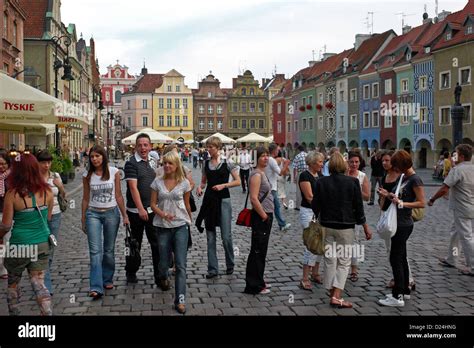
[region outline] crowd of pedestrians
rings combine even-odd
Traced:
[[[359,275],[357,250],[362,239],[371,240],[373,235],[365,217],[364,204],[378,204],[382,213],[393,204],[397,207],[397,232],[385,242],[393,276],[387,285],[392,292],[379,301],[380,305],[402,307],[415,289],[407,248],[419,211],[449,193],[454,216],[453,231],[447,257],[439,259],[440,265],[455,268],[459,253],[451,252],[461,246],[464,251],[467,268],[461,274],[474,275],[474,250],[472,232],[474,186],[472,156],[472,147],[464,144],[456,148],[457,163],[446,163],[445,181],[441,189],[427,201],[422,180],[415,172],[411,155],[404,150],[374,152],[370,159],[372,174],[370,178],[366,175],[364,158],[358,149],[343,154],[335,147],[326,154],[301,147],[291,163],[284,148],[276,144],[252,149],[245,147],[227,156],[220,138],[210,137],[203,148],[187,151],[193,167],[201,172],[201,179],[194,193],[203,200],[195,218],[191,212],[196,211],[193,193],[195,186],[191,170],[183,165],[183,151],[173,145],[155,153],[148,135],[140,134],[137,138],[134,152],[125,164],[126,193],[124,198],[118,169],[110,165],[106,150],[97,144],[83,156],[87,161],[82,179],[82,230],[87,236],[90,257],[89,296],[97,300],[114,287],[116,238],[121,224],[127,226],[140,251],[144,232],[151,247],[154,282],[162,291],[170,291],[172,275],[175,282],[174,308],[181,314],[186,313],[187,252],[192,243],[191,231],[195,226],[207,239],[207,280],[220,275],[217,254],[217,234],[219,230],[225,257],[225,275],[233,275],[235,268],[232,220],[231,188],[240,186],[252,204],[250,247],[245,274],[245,294],[262,295],[270,293],[271,285],[265,279],[266,256],[271,244],[271,233],[274,218],[282,234],[291,228],[281,207],[298,209],[301,228],[307,229],[311,222],[317,220],[325,230],[325,255],[312,254],[306,247],[302,248],[302,276],[299,287],[310,292],[316,286],[323,286],[327,291],[330,306],[351,309],[353,304],[343,298],[346,281],[358,282]],[[67,195],[59,175],[51,171],[52,155],[46,150],[35,155],[24,153],[12,158],[6,153],[0,152],[0,205],[2,216],[0,227],[0,243],[37,247],[37,258],[0,258],[0,278],[8,279],[7,294],[9,314],[19,315],[20,285],[23,271],[27,268],[42,316],[52,314],[51,298],[54,289],[50,274],[55,245],[61,229],[62,201],[66,201]],[[127,260],[125,268],[127,282],[133,284],[139,281],[137,274],[142,264]],[[287,182],[296,183],[296,201],[293,207],[287,199]],[[397,187],[401,187],[399,195],[394,195]],[[74,154],[77,161],[82,153]]]

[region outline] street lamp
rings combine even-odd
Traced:
[[[51,38],[51,42],[55,45],[55,60],[53,66],[55,73],[55,97],[57,98],[59,97],[58,82],[58,73],[60,68],[63,68],[64,75],[60,78],[66,81],[70,81],[75,80],[71,73],[72,69],[72,66],[69,60],[69,47],[72,43],[71,38],[67,35],[62,36],[55,36]],[[61,42],[64,38],[64,44],[67,49],[66,56],[62,62],[58,56],[58,50]],[[59,128],[56,123],[55,130],[55,137],[56,147],[58,155],[60,154],[60,143]]]

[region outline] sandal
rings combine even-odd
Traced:
[[[309,280],[303,281],[305,280],[301,280],[299,286],[302,289],[308,291],[312,291],[312,287],[310,282]]]
[[[344,308],[351,308],[353,307],[352,303],[348,302],[341,298],[342,299],[338,299],[334,297],[331,298],[330,306],[332,307],[336,307],[341,309]]]
[[[359,278],[358,275],[358,273],[356,272],[354,272],[350,274],[350,280],[353,282],[357,282]]]
[[[309,279],[310,279],[311,282],[318,284],[323,284],[321,277],[321,275],[319,274],[315,275],[311,275]]]
[[[95,300],[99,299],[104,295],[96,291],[91,291],[88,296],[93,298]]]
[[[115,287],[114,286],[113,284],[108,284],[110,285],[106,285],[103,287],[107,290],[111,290]]]

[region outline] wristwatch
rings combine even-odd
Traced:
[[[431,196],[429,199],[429,203],[432,203],[432,205],[435,201]]]

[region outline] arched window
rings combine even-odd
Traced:
[[[115,94],[115,103],[121,103],[121,99],[122,95],[121,91],[116,91]]]

